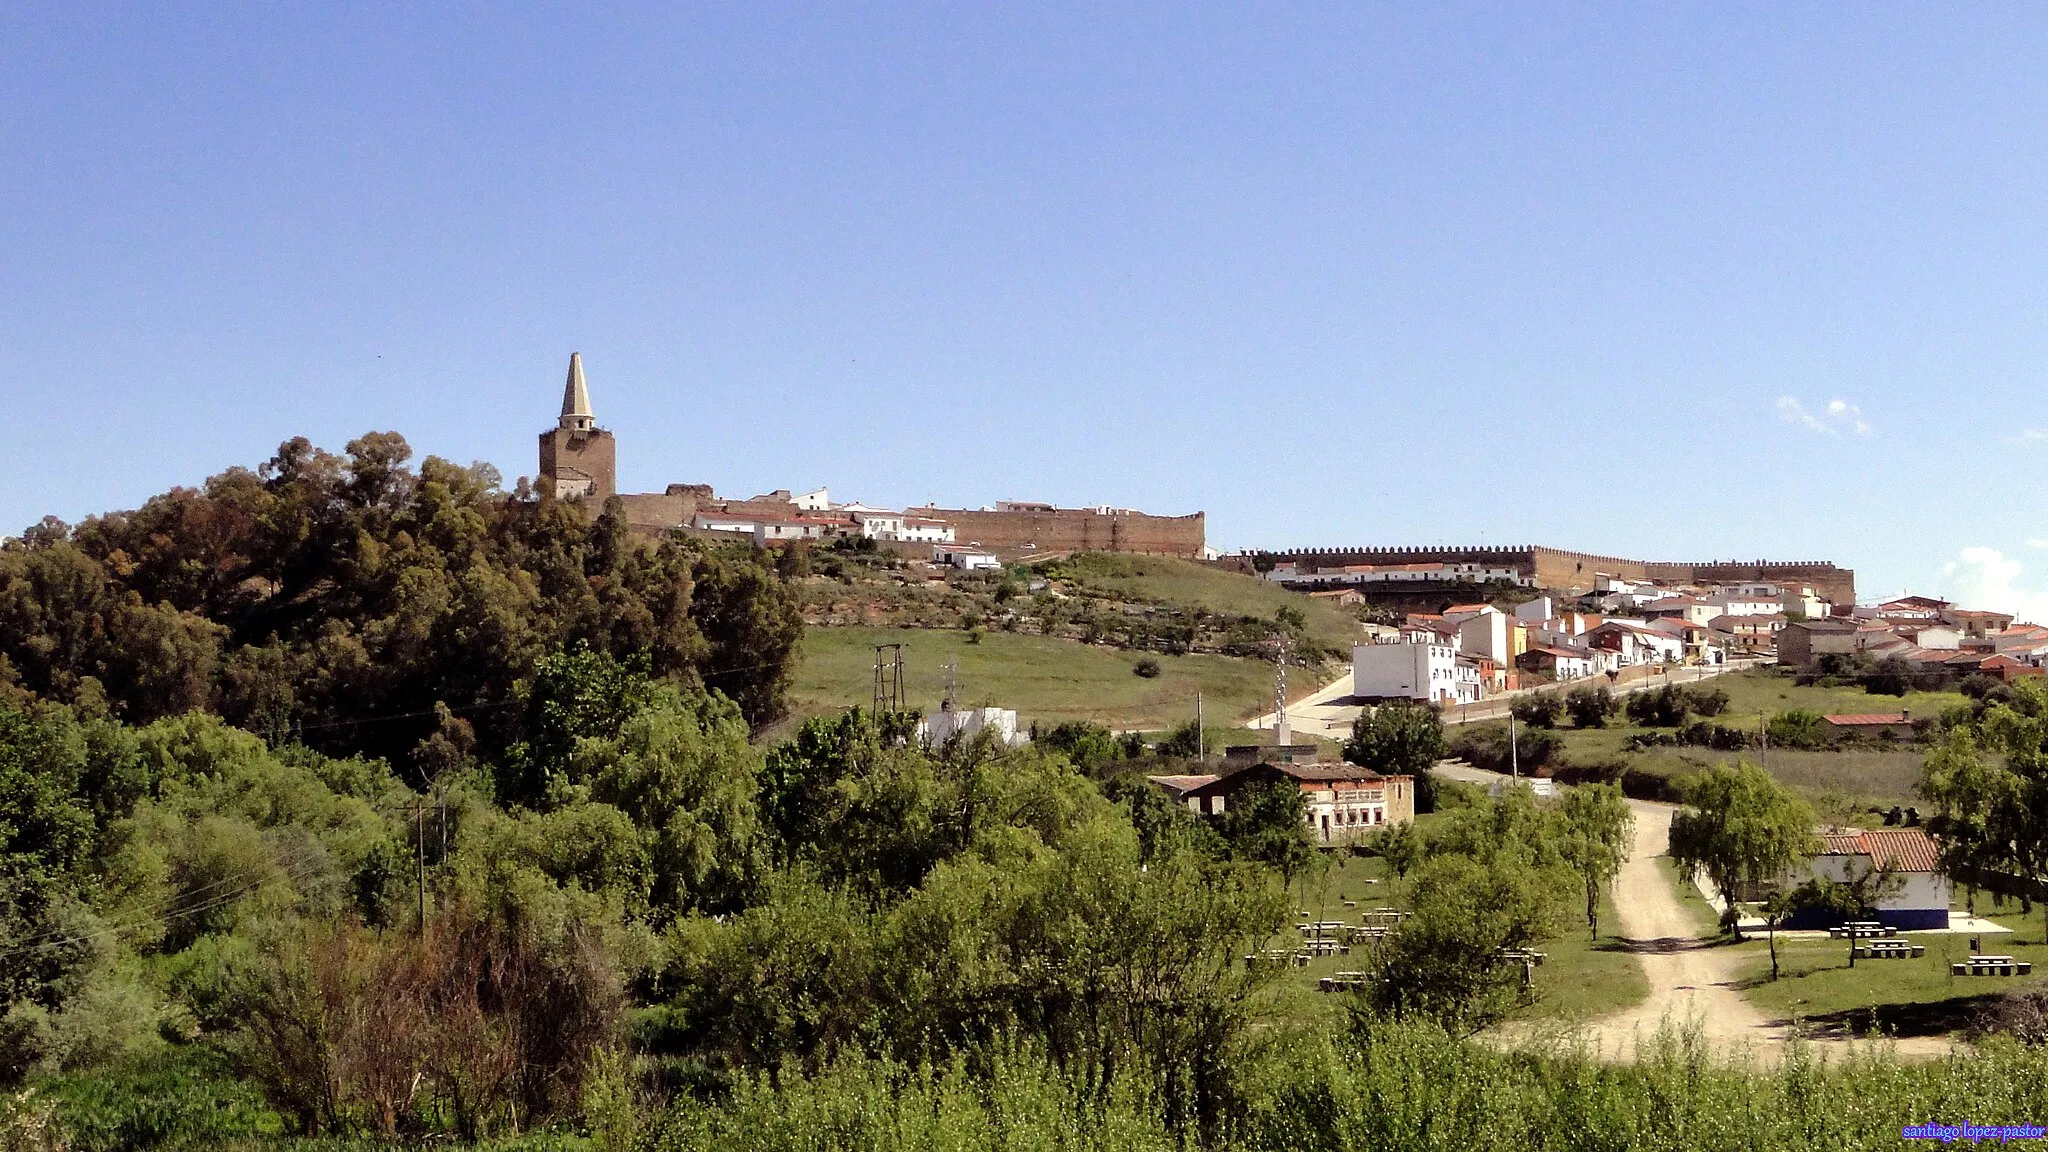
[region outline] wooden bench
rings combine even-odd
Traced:
[[[1867,943],[1853,946],[1852,953],[1856,958],[1914,958],[1925,956],[1925,946],[1900,940],[1874,940]]]
[[[1318,979],[1318,987],[1320,991],[1327,993],[1352,990],[1365,987],[1370,980],[1366,973],[1351,971],[1340,971],[1331,976]]]
[[[1377,942],[1384,939],[1391,934],[1392,929],[1384,926],[1374,925],[1362,925],[1358,926],[1347,926],[1344,934],[1345,938],[1354,943],[1365,941]]]
[[[1958,962],[1951,965],[1952,974],[1959,976],[2009,976],[2031,974],[2031,962],[2016,961],[2010,956],[1986,955],[1973,955],[1965,962]]]
[[[1505,949],[1499,954],[1504,960],[1517,961],[1530,966],[1541,966],[1546,957],[1546,953],[1523,949]]]
[[[1312,956],[1323,956],[1339,954],[1349,954],[1350,948],[1348,944],[1335,939],[1315,938],[1305,942],[1304,950]]]

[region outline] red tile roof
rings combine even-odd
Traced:
[[[1865,850],[1879,866],[1894,860],[1899,870],[1910,872],[1940,872],[1938,853],[1933,842],[1924,831],[1917,829],[1883,829],[1864,832],[1861,837]]]
[[[1829,724],[1835,726],[1855,726],[1900,725],[1910,723],[1910,717],[1904,711],[1895,713],[1826,715],[1823,719]]]
[[[1916,873],[1941,872],[1938,852],[1934,843],[1923,830],[1916,828],[1889,828],[1857,832],[1829,832],[1820,834],[1825,854],[1869,856],[1878,868],[1890,861],[1898,871]]]

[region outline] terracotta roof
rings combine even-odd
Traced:
[[[1951,615],[1961,618],[1982,619],[1986,618],[2003,619],[2009,620],[2013,618],[2011,614],[1979,610],[1964,610],[1958,609],[1951,611]]]
[[[1906,712],[1893,713],[1828,715],[1823,718],[1828,724],[1836,726],[1861,726],[1898,725],[1910,723],[1910,718]]]
[[[1863,832],[1861,836],[1865,850],[1879,866],[1894,860],[1899,870],[1909,872],[1940,872],[1938,852],[1935,845],[1925,832],[1918,829],[1886,829]]]
[[[1890,861],[1899,872],[1932,873],[1941,871],[1936,845],[1923,830],[1916,828],[1888,828],[1878,830],[1843,832],[1824,832],[1820,834],[1825,854],[1869,856],[1878,868]]]

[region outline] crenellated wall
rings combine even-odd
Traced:
[[[911,514],[947,521],[955,526],[957,542],[974,543],[1001,552],[1034,552],[1105,551],[1199,557],[1205,547],[1205,513],[1171,517],[1128,511],[1105,512],[1093,509],[1066,509],[1019,511],[987,511],[923,507],[906,510]]]
[[[1645,561],[1530,545],[1509,546],[1411,546],[1291,549],[1270,553],[1274,558],[1319,568],[1363,564],[1480,563],[1513,567],[1547,589],[1582,593],[1594,590],[1597,575],[1680,583],[1727,583],[1762,581],[1813,585],[1820,594],[1834,603],[1854,603],[1854,572],[1826,561],[1747,561],[1663,562]]]

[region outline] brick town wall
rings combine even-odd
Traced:
[[[1001,552],[1017,552],[1032,544],[1034,552],[1105,551],[1199,557],[1205,545],[1205,513],[1171,517],[1132,512],[1104,513],[1089,509],[1060,509],[1049,511],[990,511],[922,508],[908,510],[912,514],[954,524],[957,543],[972,543]]]
[[[1628,579],[1652,579],[1674,583],[1767,582],[1810,585],[1835,604],[1855,602],[1854,572],[1824,561],[1722,561],[1687,563],[1651,562],[1537,546],[1415,546],[1293,549],[1270,553],[1276,560],[1317,568],[1363,565],[1477,563],[1492,567],[1510,567],[1536,581],[1543,589],[1581,593],[1593,591],[1598,574]]]

